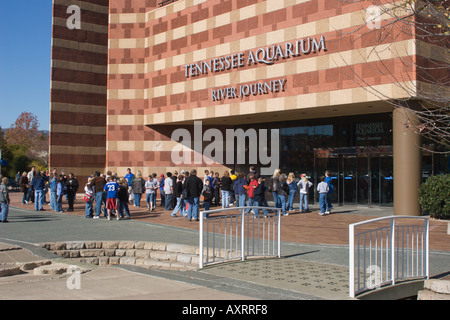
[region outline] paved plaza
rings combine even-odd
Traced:
[[[281,259],[250,259],[243,262],[230,262],[207,267],[201,270],[170,270],[132,266],[89,266],[89,272],[81,273],[81,290],[69,290],[66,285],[67,275],[35,275],[30,272],[0,278],[0,299],[112,299],[235,300],[262,299],[271,300],[339,300],[348,299],[348,225],[355,222],[392,215],[392,208],[336,207],[330,216],[319,216],[314,206],[311,213],[294,212],[281,219]],[[45,205],[46,211],[34,211],[34,205],[20,205],[20,194],[11,193],[12,202],[8,222],[0,225],[0,264],[48,259],[60,262],[66,262],[36,244],[44,242],[94,240],[102,241],[111,240],[154,241],[197,246],[199,241],[198,223],[180,217],[174,218],[161,207],[149,214],[145,206],[138,208],[130,205],[132,220],[84,219],[84,205],[79,195],[74,212],[54,213]],[[450,271],[450,245],[447,233],[447,222],[432,220],[430,226],[430,275],[447,275]],[[10,246],[17,250],[6,250]]]

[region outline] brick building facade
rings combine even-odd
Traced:
[[[384,41],[383,45],[375,47],[382,35],[370,31],[366,23],[369,1],[353,2],[326,0],[181,0],[160,7],[160,0],[54,0],[50,146],[50,166],[67,169],[84,178],[95,170],[110,170],[124,176],[128,167],[145,175],[195,167],[202,172],[204,168],[222,171],[227,168],[248,170],[248,165],[238,166],[228,163],[174,165],[171,155],[178,142],[170,138],[176,128],[186,128],[192,132],[194,121],[201,121],[203,129],[218,128],[222,133],[229,127],[281,129],[281,167],[284,171],[307,172],[314,181],[325,169],[334,168],[337,186],[343,193],[334,200],[338,202],[392,204],[392,182],[395,148],[393,136],[405,136],[392,120],[395,108],[382,97],[407,98],[409,93],[399,88],[398,83],[407,85],[418,80],[414,64],[405,63],[432,54],[427,46],[416,41],[414,35],[394,30]],[[69,30],[63,26],[68,15],[65,10],[69,4],[80,4],[82,26],[80,30]],[[414,186],[420,179],[420,158],[409,173],[414,172]],[[365,176],[378,169],[376,184]],[[418,151],[409,151],[409,158],[419,155]],[[344,194],[345,188],[354,190],[349,194]],[[382,128],[371,132],[366,128]],[[379,94],[370,94],[368,87]],[[364,182],[370,185],[361,191]]]

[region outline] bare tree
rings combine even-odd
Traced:
[[[360,3],[364,23],[341,35],[346,36],[353,36],[353,40],[358,39],[370,44],[372,48],[365,57],[366,61],[373,61],[375,56],[377,64],[367,64],[366,68],[373,68],[382,77],[388,78],[393,85],[401,92],[401,97],[393,96],[371,84],[347,61],[345,62],[351,71],[356,82],[373,95],[397,108],[409,108],[420,121],[408,121],[405,126],[413,127],[416,132],[440,147],[428,149],[426,145],[422,146],[431,152],[442,153],[450,153],[450,110],[449,99],[450,95],[449,42],[450,31],[449,16],[449,1],[443,0],[438,1],[426,0],[370,0],[339,0],[346,5]],[[398,53],[396,58],[400,59],[406,72],[396,73],[392,65],[386,61],[384,53],[388,51],[395,51],[399,49],[396,45],[402,39],[414,39],[413,51],[408,54]]]

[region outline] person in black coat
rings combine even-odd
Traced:
[[[267,189],[265,185],[264,180],[261,176],[258,179],[258,185],[255,189],[254,192],[253,205],[256,206],[267,206],[267,202],[265,197],[265,193]],[[265,209],[263,209],[264,216],[268,216],[269,212]],[[260,210],[258,209],[255,214],[255,218],[259,217],[259,214]]]
[[[66,211],[74,211],[74,206],[73,208],[76,193],[79,187],[79,184],[77,179],[75,178],[73,173],[70,173],[66,184],[67,189],[68,205],[68,210]]]
[[[186,197],[189,204],[188,213],[187,211],[189,222],[193,217],[197,221],[199,220],[198,216],[199,210],[199,199],[201,192],[203,188],[203,183],[201,179],[197,177],[197,173],[195,169],[190,171],[190,176],[185,180],[184,187]]]
[[[127,219],[130,219],[130,213],[128,205],[129,199],[129,194],[128,189],[129,189],[127,180],[123,178],[121,178],[119,184],[120,186],[118,192],[118,213],[120,217],[120,218],[124,218],[123,211],[127,215]]]

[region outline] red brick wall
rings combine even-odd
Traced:
[[[53,8],[52,44],[51,57],[52,61],[51,76],[50,111],[50,168],[65,169],[66,173],[73,172],[83,184],[88,174],[96,170],[103,171],[105,167],[106,149],[107,56],[108,34],[108,0],[86,0],[69,2],[60,0],[55,0]],[[73,4],[79,6],[81,10],[81,29],[69,29],[65,23],[72,13],[66,13],[68,6]]]

